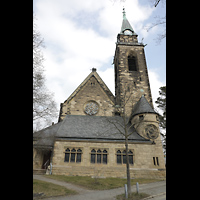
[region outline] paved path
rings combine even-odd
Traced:
[[[89,190],[82,188],[79,185],[78,187],[72,184],[71,184],[64,182],[55,180],[39,175],[33,175],[33,178],[36,179],[52,183],[63,186],[69,189],[75,190],[80,193],[77,195],[67,196],[53,197],[49,198],[45,198],[45,200],[94,200],[115,200],[115,196],[124,193],[124,187],[120,188],[108,190]],[[165,200],[166,198],[166,181],[161,181],[157,182],[139,185],[139,192],[143,192],[154,196],[153,200]],[[136,192],[136,186],[132,186],[132,192]]]
[[[81,194],[83,194],[87,193],[91,191],[94,191],[92,190],[88,190],[79,186],[78,186],[72,184],[61,181],[56,180],[42,176],[43,175],[33,175],[33,179],[35,179],[43,181],[52,183],[58,185],[63,186],[69,189],[74,190]]]

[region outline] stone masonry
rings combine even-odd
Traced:
[[[114,58],[115,72],[115,88],[116,104],[121,105],[123,104],[124,99],[128,98],[131,94],[131,100],[127,104],[128,109],[125,109],[131,111],[132,107],[140,98],[142,94],[143,94],[152,106],[153,107],[152,99],[149,81],[144,50],[144,45],[140,43],[138,43],[137,36],[133,35],[129,36],[130,35],[126,35],[118,34],[118,37],[116,45],[116,49]],[[129,71],[128,66],[128,56],[135,56],[136,60],[136,63],[137,71]],[[128,115],[130,114],[129,112]]]
[[[66,100],[60,104],[59,122],[33,134],[33,169],[44,168],[44,164],[48,162],[52,164],[52,174],[61,174],[73,176],[116,177],[126,177],[126,163],[124,155],[125,145],[125,138],[122,132],[117,136],[116,132],[123,128],[124,131],[125,124],[130,124],[128,131],[126,126],[126,133],[130,133],[128,146],[130,159],[130,172],[131,178],[157,178],[162,179],[166,177],[165,162],[159,128],[158,114],[154,111],[149,80],[144,49],[145,45],[138,42],[137,35],[126,18],[125,11],[123,9],[123,19],[121,31],[117,37],[115,53],[113,62],[114,66],[115,84],[115,97],[97,73],[95,68]],[[114,120],[116,123],[107,124],[108,118]],[[96,160],[94,162],[94,151]],[[115,126],[112,129],[111,125]],[[101,154],[101,157],[97,156]]]
[[[98,103],[100,109],[96,115],[97,116],[113,116],[114,114],[114,97],[108,88],[105,84],[101,79],[97,73],[94,69],[93,70],[88,77],[84,80],[70,97],[62,104],[61,105],[59,122],[60,121],[67,115],[65,114],[78,115],[87,115],[84,111],[85,104],[90,101],[94,101]]]
[[[126,177],[126,164],[117,164],[116,158],[116,153],[118,149],[126,149],[124,143],[106,142],[105,143],[99,142],[94,142],[60,141],[56,141],[54,145],[53,160],[53,169],[52,173],[54,174],[75,175],[86,176],[109,177]],[[138,178],[136,177],[147,178],[161,178],[165,177],[165,166],[162,149],[162,145],[159,137],[156,142],[157,145],[139,144],[129,144],[129,149],[134,152],[133,161],[134,159],[134,164],[130,165],[130,169],[131,177]],[[64,162],[64,153],[66,148],[80,148],[83,150],[82,159],[81,163],[68,163]],[[108,164],[91,163],[90,161],[91,151],[93,148],[98,149],[107,149],[108,153]],[[153,157],[158,157],[159,161],[159,166],[154,164]]]

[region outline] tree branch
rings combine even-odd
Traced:
[[[118,128],[116,124],[119,124],[123,129],[124,127],[119,123],[114,122],[107,117],[106,119],[107,119],[109,123],[113,124],[115,127],[119,132],[121,134],[125,136],[125,134]]]

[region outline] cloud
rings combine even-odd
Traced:
[[[108,0],[103,0],[99,1],[93,0],[89,0],[85,1],[79,0],[68,1],[64,0],[34,0],[34,12],[38,20],[36,21],[39,30],[44,40],[46,48],[43,50],[45,61],[44,63],[47,82],[47,86],[50,91],[54,92],[54,97],[57,103],[58,110],[60,107],[60,103],[64,102],[69,96],[87,76],[91,71],[92,67],[97,68],[97,71],[103,80],[114,94],[114,71],[112,63],[115,50],[115,44],[117,35],[120,31],[122,22],[122,7],[125,6],[128,19],[133,28],[140,37],[146,36],[145,40],[151,33],[144,33],[143,26],[143,22],[151,16],[155,8],[145,5],[139,4],[139,0],[128,0],[123,3],[119,1],[114,3]],[[152,88],[154,87],[155,80],[157,80],[159,84],[158,77],[154,72],[150,72],[150,77],[154,77],[150,83]],[[154,95],[154,89],[151,90]],[[157,89],[157,84],[155,86]]]
[[[104,71],[97,71],[97,72],[103,80],[104,82],[108,87],[115,97],[115,85],[114,80],[115,82],[114,77],[114,67],[109,67],[111,68],[108,68]]]
[[[160,112],[161,112],[161,110],[157,108],[157,104],[155,102],[159,96],[159,88],[166,85],[166,83],[162,81],[160,81],[159,76],[156,72],[152,70],[148,70],[149,79],[150,83],[151,92],[153,101],[154,108]]]
[[[145,5],[141,6],[138,0],[133,0],[129,1],[127,0],[123,5],[122,2],[118,1],[113,4],[112,4],[108,1],[106,1],[106,6],[103,8],[99,14],[99,19],[98,17],[100,28],[100,30],[105,33],[108,34],[109,37],[114,38],[116,37],[116,33],[119,33],[121,29],[122,21],[122,8],[124,4],[127,18],[132,26],[134,30],[138,35],[143,29],[142,22],[150,17],[150,16],[155,9],[154,7],[150,7],[149,5]]]

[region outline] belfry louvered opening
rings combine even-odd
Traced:
[[[129,71],[137,71],[136,61],[136,57],[134,56],[128,56],[128,63]]]

